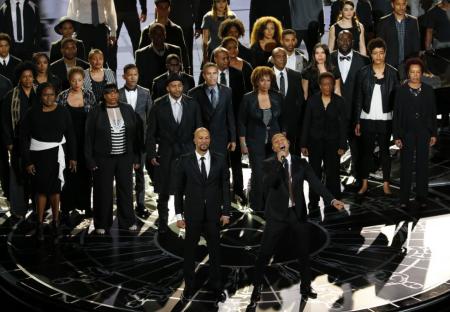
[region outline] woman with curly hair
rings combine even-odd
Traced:
[[[242,44],[239,40],[241,38],[245,35],[245,28],[241,20],[237,19],[228,19],[224,21],[220,24],[219,31],[219,37],[222,41],[222,47],[223,45],[223,39],[226,37],[233,37],[237,40],[238,44],[238,57],[250,63],[252,62],[252,54],[250,49]]]
[[[349,0],[343,2],[342,7],[337,22],[330,27],[328,45],[330,50],[333,51],[337,45],[337,38],[339,33],[343,30],[347,30],[351,32],[353,36],[353,49],[359,52],[364,55],[367,55],[365,40],[365,36],[364,27],[362,23],[360,23],[356,15],[355,6],[353,2]]]
[[[254,68],[258,66],[268,66],[268,60],[271,55],[273,49],[277,47],[281,46],[282,25],[280,21],[273,17],[269,16],[265,16],[258,19],[255,23],[252,31],[250,40],[252,56],[252,64]]]
[[[338,68],[332,65],[331,61],[330,52],[327,45],[322,43],[318,43],[313,47],[312,57],[309,64],[302,73],[302,86],[304,94],[306,100],[313,95],[320,92],[320,87],[318,82],[318,78],[321,73],[327,72],[331,72],[335,78],[334,93],[341,95],[340,87],[341,81],[341,77]]]

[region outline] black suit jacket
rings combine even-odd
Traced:
[[[155,192],[165,194],[174,194],[174,185],[172,177],[174,173],[175,160],[183,154],[193,151],[194,147],[193,142],[193,133],[197,128],[202,126],[201,115],[200,109],[197,102],[190,97],[183,95],[181,101],[183,110],[180,125],[175,120],[168,94],[156,100],[150,112],[147,130],[146,147],[148,159],[159,158],[160,166],[155,167]]]
[[[143,48],[139,49],[135,52],[135,56],[136,64],[138,68],[139,72],[139,80],[138,84],[142,86],[151,90],[153,81],[156,77],[166,72],[166,59],[169,54],[176,54],[181,58],[181,49],[177,46],[165,43],[165,49],[164,54],[160,56],[156,54],[151,44]]]
[[[152,85],[152,99],[155,100],[164,95],[167,94],[166,86],[166,82],[168,77],[168,72],[167,72],[155,78],[154,79]],[[188,91],[195,87],[195,83],[194,78],[190,75],[184,72],[180,72],[181,79],[183,84],[183,93],[187,95]]]
[[[210,151],[211,161],[209,173],[206,180],[202,177],[195,152],[192,152],[181,156],[176,165],[176,175],[175,210],[177,214],[184,214],[184,218],[188,223],[193,222],[203,222],[208,221],[218,223],[221,215],[229,216],[230,206],[229,183],[229,171],[226,157],[218,153]]]
[[[349,123],[353,123],[354,99],[354,94],[356,82],[356,77],[359,70],[370,63],[370,59],[356,51],[353,50],[353,56],[351,62],[350,68],[346,78],[345,83],[342,78],[342,73],[340,73],[338,61],[338,50],[331,52],[331,59],[332,63],[339,72],[341,79],[341,90],[342,96],[345,101],[345,116]]]
[[[202,84],[189,91],[188,95],[190,96],[198,102],[201,112],[203,126],[207,128],[210,132],[211,138],[211,143],[210,150],[226,155],[227,151],[227,144],[230,142],[236,142],[236,128],[232,102],[232,90],[224,85],[218,85],[219,93],[219,101],[215,109],[214,109],[206,92],[207,92],[208,88],[206,84]]]
[[[0,105],[2,102],[3,98],[13,87],[11,81],[6,77],[0,74]],[[0,106],[1,108],[1,104]]]
[[[15,68],[16,68],[18,64],[22,62],[22,60],[10,54],[10,58],[8,63],[6,67],[5,67],[2,65],[0,65],[0,74],[6,77],[7,78],[15,85],[17,82],[15,75]]]
[[[52,63],[50,66],[50,71],[55,75],[61,80],[62,87],[62,91],[70,87],[67,75],[68,74],[66,66],[63,58],[62,58],[57,61]],[[77,58],[76,61],[76,66],[78,66],[84,69],[85,69],[89,68],[89,64],[81,59]]]
[[[50,63],[52,63],[62,58],[61,48],[61,44],[63,39],[59,39],[61,40],[56,41],[51,44],[50,55]],[[88,59],[86,57],[84,44],[82,40],[75,39],[76,41],[77,53],[77,57],[80,59],[84,60]]]
[[[284,123],[288,140],[291,142],[291,152],[295,153],[299,153],[299,147],[300,135],[302,128],[303,116],[305,105],[303,90],[301,86],[302,77],[299,72],[286,68],[287,73],[288,87],[286,95],[284,97],[284,106],[282,107],[283,125]],[[279,91],[279,88],[275,79],[272,83],[272,89]]]
[[[263,182],[266,201],[265,208],[265,217],[268,222],[273,220],[278,221],[287,221],[289,211],[289,195],[288,181],[282,164],[273,156],[263,161]],[[326,205],[330,204],[334,198],[317,177],[314,173],[308,162],[298,156],[291,154],[291,171],[293,198],[295,206],[295,213],[299,220],[306,220],[307,216],[303,187],[304,181],[308,181],[310,188],[319,195],[323,197]]]
[[[377,25],[377,36],[382,38],[386,43],[387,48],[386,53],[386,63],[396,67],[399,65],[398,61],[399,53],[398,36],[395,23],[396,23],[394,14],[392,13],[381,18]],[[405,21],[404,54],[404,60],[414,56],[417,56],[420,50],[420,39],[419,28],[417,18],[410,15],[406,15]]]

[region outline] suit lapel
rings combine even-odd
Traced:
[[[125,92],[125,88],[121,88],[119,91],[119,101],[126,103],[127,103],[127,100]]]
[[[213,113],[213,106],[207,94],[208,90],[208,88],[206,84],[204,84],[202,89],[202,93],[201,95],[204,99],[205,106],[208,114],[208,118],[209,116],[210,118]]]
[[[177,129],[178,125],[174,117],[174,116],[170,100],[169,96],[167,95],[165,103],[161,103],[163,104],[163,107],[166,111],[167,116],[168,114],[168,119]]]
[[[203,177],[202,177],[195,152],[191,155],[190,160],[190,162],[193,168],[194,174],[199,182],[202,183],[203,183]]]

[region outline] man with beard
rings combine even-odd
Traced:
[[[291,29],[285,29],[282,33],[281,46],[286,50],[287,54],[287,60],[286,67],[297,71],[301,73],[307,64],[307,60],[303,53],[300,49],[296,48],[298,44],[297,35],[295,31]]]

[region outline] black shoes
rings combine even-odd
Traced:
[[[150,216],[150,211],[146,208],[141,206],[137,206],[135,209],[135,212],[137,216],[141,218],[146,219]]]
[[[308,298],[315,299],[317,298],[317,293],[310,287],[306,289],[302,289],[301,288],[300,293],[302,297],[302,300],[307,300]]]
[[[251,295],[250,302],[246,309],[246,312],[251,312],[255,311],[257,306],[257,302],[260,301],[261,297],[262,287],[261,285],[257,285],[256,287],[255,285]]]
[[[184,304],[188,303],[191,299],[192,300],[194,293],[191,289],[187,288],[185,288],[183,292],[181,298],[180,296],[180,301]]]

